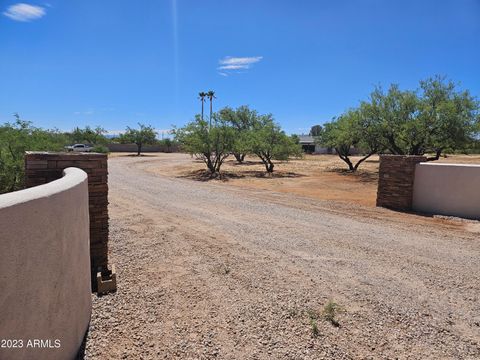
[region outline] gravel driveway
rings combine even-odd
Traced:
[[[93,299],[93,312],[85,358],[98,359],[213,359],[445,359],[480,359],[480,233],[467,230],[465,224],[396,213],[386,210],[317,201],[287,194],[244,189],[216,182],[201,182],[152,174],[149,169],[183,161],[191,161],[190,157],[163,156],[159,157],[117,157],[109,160],[110,212],[110,262],[117,264],[118,290],[116,294]],[[322,309],[331,300],[344,309],[336,315],[339,327],[323,319]]]

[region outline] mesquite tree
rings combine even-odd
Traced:
[[[271,115],[267,115],[257,116],[254,124],[252,128],[248,133],[247,142],[247,146],[250,152],[258,156],[265,166],[267,172],[272,173],[274,168],[274,164],[272,160],[288,160],[289,157],[301,157],[302,153],[301,146],[295,142],[293,138],[286,135],[284,131],[282,131],[279,125],[275,123]]]
[[[398,155],[417,155],[434,154],[426,160],[437,160],[443,152],[464,149],[470,146],[479,138],[480,129],[479,102],[466,91],[460,91],[456,89],[457,85],[440,76],[436,76],[420,82],[420,88],[414,91],[402,90],[396,85],[391,85],[386,93],[379,86],[370,94],[370,99],[361,103],[359,107],[348,111],[324,126],[321,134],[318,138],[321,144],[334,148],[341,159],[346,162],[351,171],[356,171],[361,163],[374,153],[386,150],[390,153]],[[354,148],[365,155],[354,164],[352,163],[351,156]]]
[[[120,135],[120,141],[123,143],[133,143],[137,145],[137,156],[140,156],[142,149],[143,145],[151,144],[155,144],[157,140],[156,139],[157,134],[151,125],[147,125],[141,124],[139,122],[139,129],[135,129],[128,127],[127,128],[125,133]]]
[[[246,155],[249,151],[248,138],[257,118],[257,112],[244,105],[239,107],[235,110],[229,107],[226,107],[219,111],[219,117],[230,125],[235,132],[235,140],[233,146],[233,154],[238,163],[242,163],[244,160]]]
[[[108,142],[105,136],[107,132],[103,127],[99,126],[92,128],[89,126],[87,126],[83,129],[76,126],[70,135],[71,139],[76,143],[86,143],[96,145],[103,145]]]
[[[349,170],[353,172],[357,171],[359,166],[368,158],[382,149],[382,145],[379,136],[379,127],[361,108],[349,110],[338,118],[329,123],[325,124],[320,137],[320,142],[326,146],[334,148],[337,154],[348,166]],[[361,157],[354,163],[351,157],[356,153],[362,151]]]
[[[229,156],[233,148],[235,134],[232,127],[228,126],[226,122],[218,118],[217,126],[210,128],[209,123],[201,119],[201,115],[197,115],[195,120],[189,123],[181,129],[174,129],[173,133],[177,141],[181,144],[183,149],[189,153],[198,157],[205,163],[212,176],[217,176],[225,159]]]
[[[309,135],[315,137],[320,136],[322,132],[322,126],[320,125],[313,125],[310,130]]]
[[[374,122],[381,126],[381,140],[385,148],[392,154],[405,155],[421,155],[432,153],[428,160],[437,160],[443,152],[456,150],[465,148],[478,134],[479,112],[479,102],[467,91],[457,90],[457,85],[451,81],[446,81],[444,77],[437,76],[420,82],[420,88],[415,91],[401,91],[397,85],[392,85],[386,93],[380,88],[376,88],[372,93],[369,100],[363,104],[365,110]]]

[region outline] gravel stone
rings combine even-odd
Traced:
[[[480,359],[480,244],[478,232],[468,231],[462,222],[413,221],[418,216],[330,201],[318,201],[290,194],[233,187],[226,183],[202,182],[153,174],[150,170],[180,158],[134,157],[125,156],[109,159],[110,215],[110,262],[117,265],[118,292],[101,297],[93,296],[93,311],[86,347],[85,359],[414,359]],[[333,300],[346,310],[337,315],[338,328],[323,319],[320,312],[329,300]],[[317,314],[318,337],[312,333],[311,314]]]

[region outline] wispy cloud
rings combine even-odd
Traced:
[[[86,111],[78,111],[74,112],[74,115],[92,115],[96,112],[92,109],[90,109]]]
[[[41,18],[46,14],[45,8],[38,6],[28,4],[24,3],[18,3],[8,7],[6,11],[3,12],[3,15],[13,20],[17,21],[26,22]]]
[[[240,70],[245,70],[250,69],[253,64],[257,63],[263,59],[263,56],[249,57],[234,57],[228,56],[218,61],[219,65],[217,69],[220,75],[224,76],[228,76],[229,72],[237,72]]]

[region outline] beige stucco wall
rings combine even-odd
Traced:
[[[429,213],[455,216],[467,218],[480,219],[480,165],[454,164],[432,163],[421,163],[416,165],[414,182],[413,205],[413,210]]]
[[[89,323],[91,311],[91,294],[89,248],[89,220],[87,174],[78,168],[69,168],[64,170],[63,178],[43,185],[11,193],[0,195],[0,339],[20,340],[15,343],[21,348],[0,347],[0,359],[73,359],[81,344]],[[39,344],[38,339],[44,342]]]

